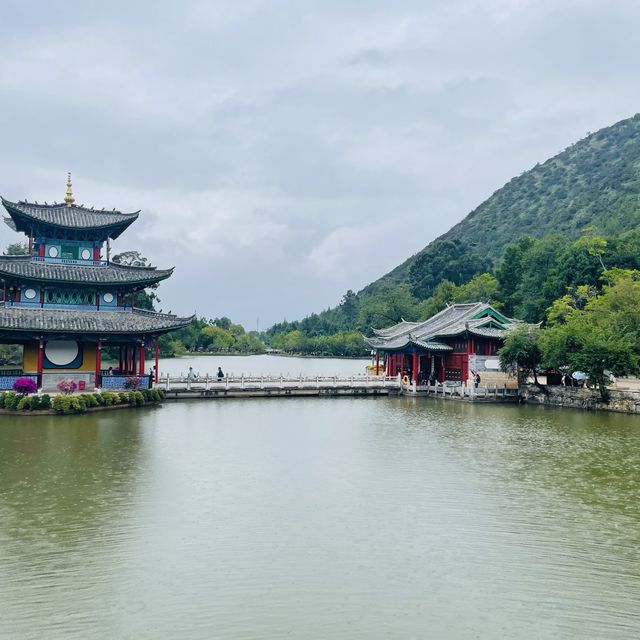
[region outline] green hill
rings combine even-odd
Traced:
[[[446,233],[384,276],[366,287],[362,293],[377,293],[387,282],[410,283],[414,293],[421,298],[428,297],[440,280],[447,278],[459,284],[492,266],[501,255],[506,245],[525,235],[541,237],[555,231],[571,239],[577,238],[585,227],[595,225],[601,233],[614,234],[636,227],[640,222],[640,114],[587,136],[554,157],[511,180]]]
[[[640,269],[640,231],[627,234],[640,226],[640,114],[588,136],[554,157],[511,180],[447,232],[397,267],[356,294],[349,290],[338,306],[298,321],[278,323],[265,332],[264,338],[278,349],[304,351],[298,344],[307,341],[306,349],[319,349],[313,339],[345,332],[368,332],[372,326],[385,326],[397,321],[428,317],[451,302],[493,298],[507,310],[533,322],[542,320],[548,306],[571,286],[598,283],[603,255],[608,267]],[[596,227],[605,248],[599,259],[582,237],[590,227]],[[286,336],[296,345],[289,347],[283,341]]]

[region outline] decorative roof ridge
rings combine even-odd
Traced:
[[[73,204],[69,206],[63,202],[43,203],[23,201],[18,201],[16,202],[9,200],[3,196],[0,196],[3,204],[7,204],[18,208],[21,207],[31,207],[40,209],[64,208],[68,209],[100,214],[119,215],[126,217],[139,216],[141,209],[131,212],[125,212],[114,209],[110,210],[106,210],[105,208],[98,209],[94,207],[85,207],[83,203],[82,205]]]
[[[186,320],[190,321],[197,317],[195,313],[190,316],[180,317],[174,314],[166,313],[162,313],[141,308],[133,307],[132,312],[138,315],[142,315],[152,317],[171,319]]]
[[[33,256],[29,255],[6,255],[2,254],[1,256],[0,254],[0,260],[13,261],[31,261],[31,260]]]
[[[116,262],[109,261],[106,266],[112,267],[124,271],[136,271],[140,272],[147,271],[154,271],[158,273],[171,273],[175,270],[175,266],[163,269],[153,265],[143,266],[124,265]],[[45,260],[33,260],[33,258],[40,258],[40,256],[24,255],[0,255],[0,262],[4,261],[9,262],[13,261],[18,262],[22,261],[27,262],[36,262],[39,264],[47,264]],[[85,263],[80,261],[66,265],[72,267],[76,266],[88,268],[104,268],[105,265],[95,265],[91,259]]]
[[[126,270],[136,271],[155,270],[159,272],[172,272],[175,268],[175,266],[169,267],[170,268],[161,269],[155,266],[147,265],[149,266],[133,265],[126,265],[110,260],[107,265]]]

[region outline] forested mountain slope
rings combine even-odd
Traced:
[[[555,231],[571,239],[578,237],[585,227],[595,225],[601,233],[614,234],[630,229],[640,224],[640,114],[586,137],[554,157],[511,180],[446,233],[390,272],[364,289],[363,293],[376,293],[386,281],[410,283],[414,294],[421,298],[428,297],[440,280],[447,278],[459,284],[492,267],[506,246],[524,234],[537,238]]]
[[[304,348],[325,352],[314,344],[316,337],[339,336],[332,348],[347,352],[343,344],[358,339],[358,332],[368,333],[372,327],[387,326],[402,319],[410,320],[423,319],[454,302],[491,300],[507,311],[531,322],[541,322],[550,304],[572,287],[587,285],[599,289],[602,285],[601,274],[605,268],[640,269],[640,114],[588,136],[554,157],[511,180],[451,229],[387,274],[356,293],[348,291],[338,306],[294,322],[285,321],[270,328],[263,336],[267,342],[286,351],[299,352]]]

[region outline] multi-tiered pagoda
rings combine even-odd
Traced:
[[[4,221],[13,229],[28,236],[28,256],[0,256],[0,280],[3,284],[0,311],[0,343],[23,345],[23,374],[37,378],[39,388],[54,390],[60,379],[73,379],[82,388],[120,388],[128,376],[145,376],[145,347],[155,348],[155,377],[157,382],[158,336],[184,326],[193,319],[141,310],[135,307],[136,293],[169,277],[173,270],[121,265],[110,261],[109,242],[119,236],[138,218],[139,212],[127,213],[76,206],[69,175],[64,203],[44,204],[1,200],[9,215]],[[116,347],[119,354],[119,365],[108,371],[102,369],[102,347]],[[0,376],[0,389],[10,388],[16,377]]]

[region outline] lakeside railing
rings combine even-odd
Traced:
[[[402,385],[401,380],[397,377],[361,375],[343,376],[306,376],[300,375],[295,377],[280,375],[255,376],[251,375],[227,376],[221,378],[209,375],[192,377],[186,376],[171,376],[167,375],[161,375],[157,386],[169,391],[176,390],[201,390],[230,389],[234,390],[301,389],[337,388],[342,387],[359,388],[389,388],[400,389]]]
[[[505,386],[469,386],[458,383],[453,383],[449,382],[441,383],[438,382],[434,384],[418,385],[411,383],[402,385],[404,391],[429,395],[448,397],[473,398],[495,398],[518,397],[518,389]]]

